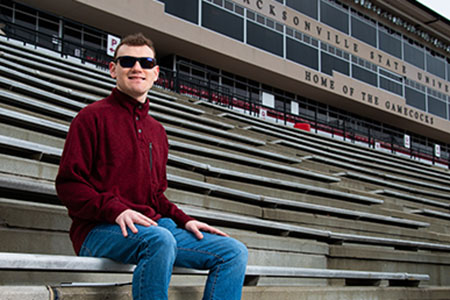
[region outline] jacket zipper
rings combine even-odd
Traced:
[[[149,159],[150,167],[150,171],[152,171],[152,143],[149,143]]]

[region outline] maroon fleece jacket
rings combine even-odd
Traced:
[[[67,136],[56,181],[56,188],[59,199],[68,209],[69,215],[73,221],[70,230],[70,236],[77,255],[87,235],[96,225],[115,222],[116,217],[126,209],[133,209],[156,221],[162,217],[170,217],[181,227],[194,218],[189,217],[166,198],[163,192],[167,189],[166,166],[168,155],[168,142],[165,130],[160,123],[149,115],[149,100],[142,104],[115,88],[108,97],[87,106],[79,112],[72,122]]]

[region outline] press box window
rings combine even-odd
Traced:
[[[203,2],[202,9],[202,26],[230,37],[243,42],[244,23],[243,18],[237,15],[219,8],[213,5]]]
[[[419,68],[424,69],[425,67],[425,57],[423,49],[421,49],[410,42],[408,41],[404,41],[403,43],[404,55],[404,60],[409,63],[410,63]]]
[[[317,13],[318,9],[318,5],[317,7],[318,1],[316,0],[300,0],[302,1],[296,0],[286,0],[286,5],[308,16],[317,20],[319,15]]]
[[[445,119],[447,119],[446,103],[445,102],[433,97],[429,96],[428,97],[428,112],[432,114],[436,115]]]
[[[379,49],[384,51],[399,58],[402,58],[401,48],[401,44],[400,35],[391,29],[380,26],[378,31],[379,39]]]
[[[283,36],[280,34],[274,31],[256,24],[250,21],[247,21],[247,42],[248,44],[270,52],[279,56],[283,56]]]
[[[400,84],[394,81],[384,77],[380,76],[380,87],[386,90],[396,94],[400,96],[403,96],[403,88],[402,84]]]
[[[445,60],[444,60],[439,57],[434,56],[427,53],[426,55],[426,59],[427,71],[431,73],[444,79],[445,79]]]
[[[420,109],[424,111],[426,110],[425,95],[425,94],[418,91],[414,89],[408,88],[410,87],[405,87],[405,94],[406,104],[407,104],[413,107]]]
[[[352,64],[352,77],[354,78],[362,81],[376,87],[379,86],[377,82],[378,78],[377,74],[359,66]]]
[[[328,54],[322,51],[321,54],[321,72],[331,75],[333,70],[339,72],[348,76],[349,74],[349,63],[337,57]]]
[[[165,12],[173,15],[193,23],[198,24],[198,0],[185,0],[181,1],[175,0],[159,0],[165,3]]]
[[[356,17],[352,16],[351,21],[351,35],[356,38],[374,47],[377,47],[376,36],[376,28],[365,22],[361,20],[360,20]]]
[[[321,22],[327,24],[336,29],[348,34],[349,30],[349,21],[348,14],[342,10],[327,3],[322,1],[321,3],[320,12]]]
[[[286,39],[287,53],[287,58],[302,65],[309,67],[313,69],[318,70],[318,51],[317,49],[300,42],[294,40],[288,37]]]

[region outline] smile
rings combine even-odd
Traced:
[[[146,78],[145,77],[135,76],[129,76],[128,79],[131,80],[145,80]]]

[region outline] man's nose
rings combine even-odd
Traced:
[[[137,60],[131,69],[134,70],[142,70],[142,68],[139,61]]]

